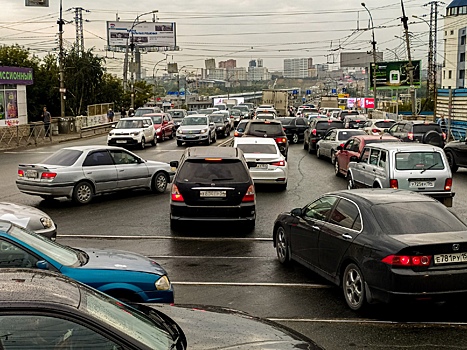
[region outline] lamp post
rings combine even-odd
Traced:
[[[192,67],[192,65],[184,65],[178,70],[177,75],[177,88],[178,92],[177,97],[177,103],[180,109],[181,104],[180,97],[180,73],[182,69],[188,67]],[[186,95],[186,90],[185,93]]]
[[[59,74],[60,86],[59,90],[60,94],[60,101],[61,113],[60,115],[63,119],[65,116],[65,97],[66,99],[65,93],[66,91],[64,83],[64,76],[63,53],[63,26],[65,23],[62,16],[62,0],[60,0],[59,19],[57,23],[59,27]]]
[[[156,75],[155,73],[155,69],[159,63],[160,63],[167,60],[167,54],[165,54],[165,58],[162,59],[157,62],[156,63],[153,68],[153,72],[152,76],[154,81],[154,92],[153,96],[155,99],[155,95],[157,86],[157,82],[156,78],[157,72],[159,69],[156,70]]]
[[[376,82],[376,61],[377,63],[376,56],[376,44],[374,32],[374,25],[371,13],[367,7],[366,6],[364,2],[360,4],[365,8],[369,15],[371,23],[372,35],[372,43],[373,63],[373,83],[374,103],[374,109],[378,108],[377,107],[377,103]]]

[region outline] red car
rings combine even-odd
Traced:
[[[361,152],[366,144],[374,143],[391,142],[401,142],[398,138],[392,136],[366,135],[357,135],[348,139],[346,143],[342,147],[341,145],[337,146],[337,152],[335,156],[335,172],[336,176],[346,176],[350,159],[353,156],[360,157]]]
[[[175,136],[175,128],[174,123],[170,114],[166,113],[152,113],[150,114],[145,114],[144,117],[149,117],[153,120],[154,126],[156,132],[157,140],[159,141],[163,141],[167,138],[173,139]]]

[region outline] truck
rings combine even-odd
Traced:
[[[334,95],[330,95],[328,96],[321,96],[320,104],[320,108],[339,108],[338,96]]]
[[[284,117],[288,116],[289,98],[289,94],[287,90],[275,89],[267,89],[262,91],[262,103],[271,105],[275,108],[278,113],[279,117]]]

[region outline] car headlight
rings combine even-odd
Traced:
[[[208,131],[208,129],[203,129],[202,128],[201,133],[207,133]]]
[[[109,136],[114,136],[115,133],[112,131],[110,131],[109,134]]]
[[[157,133],[161,132],[161,128],[159,128],[157,129],[156,130]]]
[[[170,288],[170,282],[167,276],[163,275],[165,276],[163,276],[155,282],[155,286],[157,290],[169,290]]]
[[[183,130],[179,129],[178,128],[177,133],[182,134],[183,134]]]
[[[222,127],[217,127],[217,130],[222,130],[224,128]]]
[[[140,131],[134,131],[130,132],[130,135],[137,136],[140,134]]]
[[[51,218],[45,217],[41,217],[40,220],[44,228],[47,229],[53,227],[53,222]]]

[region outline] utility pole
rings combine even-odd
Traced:
[[[408,28],[408,17],[406,17],[404,7],[403,0],[401,0],[401,4],[403,16],[402,15],[401,22],[403,23],[407,48],[407,52],[408,62],[406,69],[409,74],[410,90],[409,88],[411,98],[412,110],[412,116],[415,117],[416,115],[416,106],[415,91],[413,75],[414,68],[412,62],[410,48],[410,44]]]
[[[436,117],[436,111],[437,89],[437,34],[438,24],[437,20],[438,16],[438,4],[445,4],[440,1],[432,1],[427,4],[423,5],[425,6],[430,5],[430,41],[431,45],[430,48],[430,52],[432,52],[431,59],[431,67],[432,69],[429,73],[428,80],[430,88],[429,95],[433,102],[434,108],[434,112],[433,117],[435,121]]]
[[[361,5],[365,8],[369,15],[371,23],[372,35],[372,43],[371,41],[372,46],[373,64],[372,63],[373,79],[373,84],[374,104],[374,110],[378,109],[377,108],[377,101],[376,80],[377,59],[376,54],[376,44],[374,32],[374,25],[371,13],[364,3],[362,1]]]
[[[59,29],[59,69],[60,89],[59,87],[60,95],[61,117],[64,118],[65,116],[65,97],[66,99],[65,93],[66,91],[64,81],[64,77],[63,54],[63,29],[64,21],[62,15],[62,0],[60,0],[59,20],[57,22]]]
[[[74,7],[75,13],[75,18],[74,16],[76,31],[76,45],[79,55],[83,56],[82,55],[84,52],[84,39],[83,20],[82,13],[83,9],[86,12],[91,12],[88,10],[86,10],[80,7],[76,7],[75,9]]]

